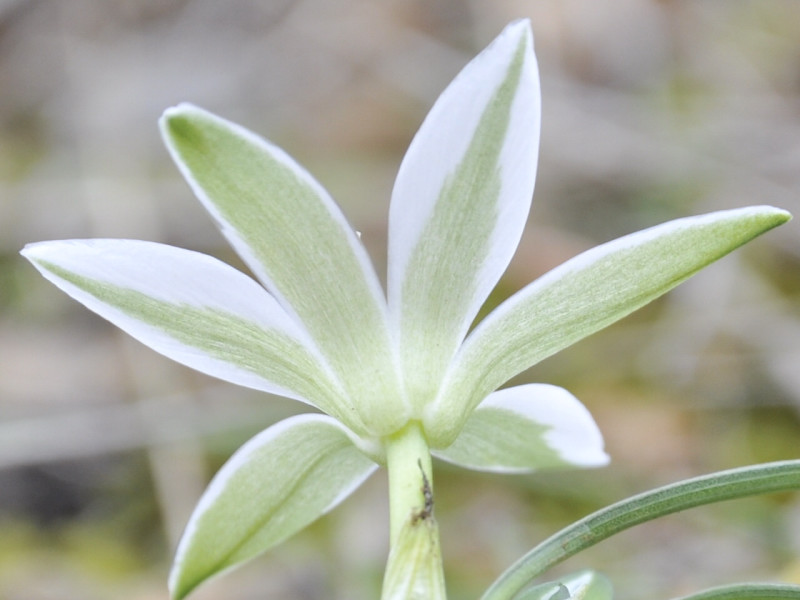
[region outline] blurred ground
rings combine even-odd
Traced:
[[[207,252],[239,265],[172,166],[159,140],[155,122],[164,108],[187,99],[262,133],[289,151],[327,187],[362,234],[379,269],[383,269],[386,213],[392,180],[404,150],[432,102],[459,69],[514,17],[532,18],[543,83],[544,122],[539,179],[528,232],[495,302],[583,248],[672,217],[767,202],[800,213],[800,4],[789,1],[422,1],[310,0],[306,1],[0,0],[0,598],[14,600],[166,599],[165,578],[177,536],[210,475],[251,433],[303,407],[210,380],[167,361],[125,337],[46,283],[16,253],[26,242],[57,238],[118,237],[153,240]],[[760,461],[797,458],[800,429],[800,245],[796,222],[768,234],[627,320],[532,369],[528,379],[564,385],[586,402],[604,430],[614,465],[601,471],[508,478],[480,476],[440,467],[437,473],[437,503],[452,599],[474,598],[504,567],[557,527],[626,495],[683,477]],[[612,576],[621,599],[669,597],[701,587],[746,579],[800,581],[800,498],[791,495],[728,503],[641,527],[570,561],[563,570],[595,567]],[[197,599],[367,599],[376,597],[386,553],[386,483],[380,474],[328,517],[262,559],[198,592]]]

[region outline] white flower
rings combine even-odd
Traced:
[[[510,261],[524,230],[534,186],[540,127],[540,92],[529,22],[516,21],[466,67],[436,102],[403,159],[392,196],[389,221],[388,288],[385,296],[361,241],[325,190],[283,151],[239,126],[185,103],[166,111],[161,121],[162,135],[182,174],[260,283],[211,257],[161,244],[127,240],[70,240],[31,244],[22,252],[44,276],[65,292],[155,350],[183,364],[227,381],[303,401],[328,414],[295,416],[269,428],[243,446],[216,476],[197,508],[181,544],[171,582],[175,596],[182,597],[204,579],[273,546],[333,507],[385,460],[385,441],[412,422],[418,423],[434,455],[470,468],[515,472],[554,466],[595,466],[607,463],[600,434],[586,409],[568,392],[555,386],[530,384],[494,391],[533,364],[635,310],[741,244],[788,219],[786,212],[769,207],[747,208],[674,221],[600,246],[570,261],[515,294],[468,334],[471,323]]]

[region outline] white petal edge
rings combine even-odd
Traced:
[[[197,197],[217,222],[224,235],[256,276],[314,341],[354,405],[358,404],[357,414],[375,436],[390,434],[401,426],[408,416],[389,328],[385,295],[363,244],[327,191],[300,165],[279,147],[241,126],[188,103],[184,103],[165,110],[160,121],[162,137],[173,159]],[[238,173],[248,204],[220,184],[232,175],[228,170],[199,171],[198,158],[201,154],[213,162],[232,158]],[[285,243],[274,247],[274,237],[257,226],[269,211],[279,209],[284,222]],[[178,135],[182,127],[205,140],[219,138],[219,144],[210,151]],[[314,245],[316,238],[326,239],[333,245],[327,248]],[[297,206],[312,210],[311,218],[296,210]],[[274,216],[263,225],[267,230],[278,222]],[[253,160],[259,168],[252,173],[245,168]],[[266,177],[262,167],[275,170],[275,177]],[[314,225],[321,227],[324,235],[315,235]]]
[[[378,307],[385,309],[385,297],[376,273],[358,233],[349,224],[339,207],[326,190],[311,174],[282,149],[267,140],[244,127],[190,103],[184,102],[164,111],[160,121],[163,140],[176,165],[194,193],[206,209],[220,225],[223,234],[251,270],[279,300],[287,312],[294,313],[294,308],[278,291],[270,276],[266,272],[260,260],[255,256],[248,243],[242,239],[237,230],[224,217],[185,163],[170,136],[166,124],[171,116],[194,115],[220,123],[249,143],[259,148],[283,166],[287,168],[304,184],[313,190],[332,218],[340,227],[362,269],[366,283]]]
[[[431,442],[442,444],[453,439],[472,408],[494,389],[539,361],[620,319],[665,293],[703,268],[763,233],[788,221],[792,216],[786,211],[770,206],[751,206],[678,219],[627,235],[593,248],[560,265],[519,291],[489,314],[467,337],[453,362],[437,401],[427,406],[424,420],[427,430],[441,434],[441,438]]]
[[[325,366],[312,342],[268,292],[252,279],[234,268],[208,255],[157,243],[134,240],[93,239],[41,242],[27,245],[21,253],[51,282],[88,308],[119,327],[150,348],[182,364],[225,381],[313,404],[311,400],[298,392],[270,381],[233,363],[221,360],[184,344],[155,327],[128,315],[121,310],[100,300],[49,270],[43,263],[50,263],[82,277],[135,291],[163,302],[220,310],[236,315],[267,331],[274,330],[293,339],[304,348],[310,358],[317,357],[319,372],[306,374],[311,378],[318,376],[327,381],[335,395],[336,385],[334,377]]]
[[[169,579],[169,587],[172,597],[177,594],[185,558],[193,541],[198,527],[198,523],[227,489],[231,478],[248,468],[255,454],[276,442],[280,443],[280,436],[290,435],[297,429],[307,427],[324,427],[339,431],[353,443],[354,449],[360,444],[359,438],[333,418],[324,415],[306,414],[291,417],[271,426],[255,436],[238,449],[215,475],[196,506],[179,543]],[[308,520],[309,524],[333,509],[357,489],[379,466],[364,457],[365,467],[345,485],[322,507]],[[215,572],[203,579],[199,583],[235,568],[238,563]],[[262,485],[275,488],[277,481],[264,479]]]
[[[522,19],[510,23],[497,38],[465,67],[436,101],[409,147],[399,169],[392,195],[389,218],[389,234],[388,297],[391,317],[397,329],[407,264],[430,218],[445,182],[463,158],[487,105],[504,77],[517,45],[523,37],[532,49],[532,36],[529,19]],[[492,251],[481,266],[477,289],[464,329],[498,280],[516,250],[528,215],[535,179],[538,155],[541,101],[537,63],[532,53],[523,66],[523,78],[529,85],[520,85],[512,111],[511,121],[501,154],[500,165],[515,171],[516,177],[501,176],[502,184],[498,205],[501,215],[493,235]]]
[[[476,409],[467,421],[466,429],[471,421],[479,427],[469,429],[473,434],[478,433],[482,416],[498,411],[514,414],[519,433],[524,433],[529,426],[532,435],[540,435],[536,430],[544,426],[548,429],[541,436],[548,449],[556,454],[563,463],[562,467],[592,468],[607,465],[610,459],[603,449],[604,445],[602,434],[588,410],[576,397],[563,388],[548,384],[526,384],[497,391],[489,395]],[[526,450],[520,447],[517,454],[513,449],[506,460],[493,455],[489,462],[482,456],[469,457],[470,447],[460,444],[458,437],[455,443],[448,448],[432,451],[436,457],[473,470],[506,473],[525,473],[534,471],[542,467],[536,464],[521,466],[516,459]],[[498,435],[501,442],[508,443],[513,437],[510,430],[494,431],[479,441],[489,445],[494,443],[493,435]],[[457,450],[459,456],[453,456]]]

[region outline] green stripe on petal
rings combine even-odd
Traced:
[[[405,422],[407,410],[402,395],[387,324],[385,299],[364,248],[334,202],[315,180],[280,149],[242,128],[195,107],[182,105],[166,111],[161,121],[163,137],[175,161],[200,200],[219,223],[223,232],[243,259],[285,309],[305,327],[343,385],[352,402],[376,436],[391,433]]]
[[[365,430],[336,379],[329,371],[304,333],[265,290],[246,275],[215,259],[199,253],[150,242],[123,240],[70,240],[31,244],[22,252],[46,278],[75,299],[158,352],[189,367],[230,382],[308,402],[349,424],[355,430],[363,434]]]
[[[412,143],[401,166],[394,189],[390,213],[388,292],[391,316],[397,329],[408,396],[418,412],[434,397],[449,362],[480,307],[506,267],[517,246],[529,209],[535,175],[539,130],[539,87],[529,22],[521,20],[509,26],[486,50],[468,64],[437,101]]]
[[[623,237],[585,252],[544,275],[513,296],[494,311],[471,333],[456,358],[440,398],[430,407],[425,419],[425,430],[438,436],[430,442],[435,448],[451,443],[475,406],[494,389],[539,361],[618,320],[665,293],[701,269],[761,234],[791,219],[787,211],[765,206],[722,211],[673,221]]]
[[[173,599],[183,598],[204,581],[260,554],[293,535],[333,508],[363,482],[378,467],[352,444],[349,433],[337,422],[323,415],[299,415],[285,420],[267,429],[240,448],[216,475],[197,505],[179,545],[170,577],[170,589]]]
[[[489,395],[470,416],[453,444],[445,449],[433,451],[434,456],[467,468],[478,470],[511,473],[521,473],[550,468],[598,467],[607,464],[608,457],[603,450],[602,435],[588,411],[572,394],[560,387],[543,384],[528,384],[501,390]]]

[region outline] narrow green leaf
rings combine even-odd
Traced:
[[[377,468],[352,442],[347,431],[335,420],[323,415],[299,415],[274,425],[252,439],[239,449],[215,476],[194,511],[178,548],[170,579],[170,588],[173,599],[182,599],[202,582],[242,563],[269,549],[305,527],[337,505]]]
[[[544,275],[510,298],[494,311],[470,334],[456,358],[441,394],[425,418],[426,431],[435,432],[438,437],[431,441],[432,446],[445,446],[452,442],[473,408],[492,391],[511,378],[547,357],[618,320],[665,293],[706,266],[759,235],[790,220],[790,213],[773,207],[762,206],[724,211],[673,221],[623,237],[585,252]]]
[[[518,592],[548,569],[583,550],[635,525],[690,508],[737,498],[781,491],[800,490],[800,460],[770,463],[724,471],[683,481],[656,489],[619,502],[590,515],[555,534],[534,548],[503,573],[482,596],[482,600],[511,600]]]
[[[296,315],[322,352],[375,436],[391,433],[405,422],[407,413],[388,327],[385,299],[376,275],[358,237],[328,194],[309,174],[281,150],[247,130],[193,106],[184,104],[167,110],[161,120],[162,135],[176,163],[199,198],[238,253],[289,314]]]
[[[800,600],[800,586],[784,584],[745,583],[718,587],[675,599],[676,600],[782,600]]]
[[[433,454],[437,457],[464,467],[479,470],[512,473],[521,473],[551,468],[597,467],[608,463],[608,457],[603,450],[603,438],[588,410],[568,391],[556,386],[541,384],[529,384],[501,390],[489,395],[471,415],[454,443],[443,450],[434,450]]]
[[[462,70],[434,105],[407,152],[394,187],[389,218],[388,294],[392,320],[397,331],[409,398],[418,413],[436,394],[443,374],[477,312],[506,267],[519,242],[531,202],[537,162],[540,114],[539,82],[529,21],[517,21],[508,26],[498,38]]]

